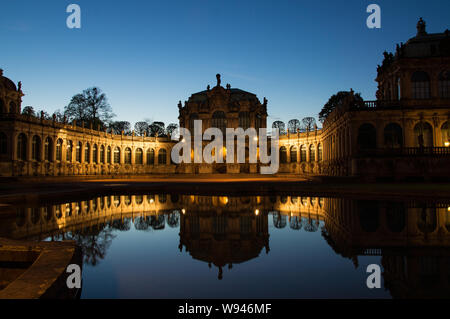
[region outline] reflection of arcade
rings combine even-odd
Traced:
[[[325,204],[325,226],[322,231],[323,236],[335,251],[345,257],[353,260],[354,265],[358,268],[358,256],[382,256],[383,273],[385,286],[394,298],[419,298],[423,297],[446,298],[450,297],[450,209],[448,204],[430,204],[394,202],[362,201],[354,201],[342,199],[326,199]]]

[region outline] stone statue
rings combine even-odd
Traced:
[[[207,85],[207,91],[210,91],[210,85]]]
[[[226,87],[229,91],[231,89],[231,85],[229,84],[227,84]]]
[[[220,87],[221,83],[221,75],[219,74],[216,75],[217,83],[217,87]]]
[[[426,35],[427,34],[426,29],[426,23],[421,17],[418,22],[417,25],[417,36],[424,35]]]
[[[181,99],[178,104],[179,111],[180,110],[182,109],[182,104]]]
[[[21,92],[22,84],[22,83],[20,80],[18,83],[18,91]]]

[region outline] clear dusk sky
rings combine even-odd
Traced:
[[[398,0],[294,1],[198,0],[168,1],[34,0],[1,1],[0,12],[0,68],[4,68],[4,74],[15,82],[22,81],[24,94],[23,106],[31,105],[37,110],[43,109],[50,113],[67,105],[73,95],[88,87],[99,86],[106,94],[118,120],[126,120],[132,123],[145,119],[160,120],[166,123],[177,122],[179,100],[186,101],[192,93],[204,90],[208,84],[215,86],[217,73],[222,73],[222,83],[257,94],[260,100],[267,96],[268,101],[269,121],[316,116],[331,95],[338,91],[352,88],[368,100],[375,100],[376,84],[376,66],[381,63],[383,50],[394,51],[396,43],[405,42],[416,34],[416,24],[419,17],[425,18],[428,33],[442,32],[450,26],[450,0],[406,1]],[[66,25],[66,7],[73,2],[81,7],[81,29],[68,29]],[[381,6],[381,29],[368,29],[366,8],[371,2]]]

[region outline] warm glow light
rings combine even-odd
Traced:
[[[185,214],[186,212],[186,210],[184,209],[182,209],[182,213]]]
[[[180,141],[183,143],[185,143],[185,138],[184,138]]]
[[[450,147],[450,141],[447,141],[444,143],[445,147]]]
[[[255,215],[258,216],[259,214],[259,209],[256,209],[255,211]]]
[[[254,138],[254,141],[258,141],[258,137],[256,135]]]
[[[154,203],[154,199],[150,199],[150,203]]]
[[[450,205],[448,208],[448,212],[450,212]]]

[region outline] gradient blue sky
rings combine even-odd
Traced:
[[[67,105],[73,95],[90,86],[99,86],[107,95],[117,119],[127,120],[133,123],[146,118],[167,122],[177,122],[179,100],[186,101],[192,93],[204,90],[208,84],[215,85],[215,73],[222,73],[222,83],[256,93],[261,100],[266,96],[269,101],[269,121],[316,116],[330,96],[340,90],[352,89],[361,93],[365,99],[375,99],[375,86],[376,66],[381,63],[383,50],[394,51],[396,43],[405,42],[416,34],[415,24],[421,15],[426,21],[428,33],[441,32],[450,27],[448,16],[450,4],[449,0],[409,1],[349,0],[343,1],[235,1],[231,0],[137,1],[64,0],[34,1],[15,0],[2,2],[0,14],[0,68],[4,68],[4,75],[16,82],[23,81],[23,106],[30,105],[50,113]],[[80,4],[82,11],[82,27],[79,31],[66,28],[66,6],[71,3]],[[382,12],[382,29],[368,29],[366,7],[373,2],[380,5]]]

